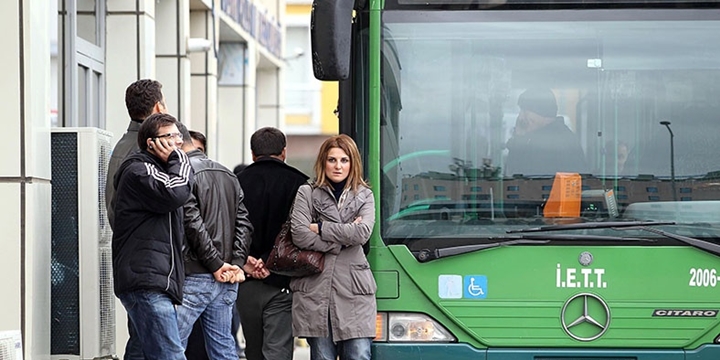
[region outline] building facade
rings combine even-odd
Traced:
[[[0,192],[6,200],[0,269],[5,274],[0,283],[6,294],[0,303],[6,311],[0,312],[0,334],[20,334],[23,359],[48,359],[60,355],[85,359],[108,355],[122,356],[127,335],[126,316],[120,303],[114,299],[114,316],[97,316],[82,301],[72,309],[78,314],[69,327],[80,331],[60,331],[58,305],[52,304],[52,288],[69,277],[75,277],[79,293],[103,292],[108,283],[88,283],[82,274],[95,273],[101,282],[109,277],[98,264],[106,260],[102,252],[85,257],[83,242],[97,242],[107,234],[102,210],[83,218],[82,211],[88,195],[96,206],[105,192],[99,180],[109,151],[126,130],[129,120],[124,102],[124,91],[130,83],[143,78],[158,79],[162,84],[169,112],[193,129],[207,134],[209,156],[231,168],[240,163],[250,162],[249,137],[255,129],[264,126],[285,128],[284,83],[285,57],[284,0],[73,0],[39,1],[17,0],[0,3],[0,25],[6,35],[6,50],[0,56],[0,62],[6,70],[6,76],[0,87],[6,111],[3,121],[7,135],[4,144],[5,152],[0,158]],[[53,174],[67,170],[59,166],[54,146],[60,128],[83,135],[88,130],[107,141],[90,161],[79,160],[74,178],[82,184],[89,164],[97,168],[94,188],[79,189],[71,198],[80,210],[67,217],[72,226],[58,226],[52,221],[60,206],[56,199],[63,180]],[[56,260],[57,230],[65,227],[79,239],[77,246],[79,259],[69,266]],[[83,239],[81,234],[88,221],[100,224],[100,235],[92,240]],[[90,335],[94,326],[99,329],[111,322],[111,329],[103,329],[99,340]],[[88,147],[71,146],[80,160]],[[67,349],[54,343],[71,343]],[[99,346],[87,347],[89,342],[98,342]],[[58,342],[58,335],[68,338]]]
[[[337,106],[338,94],[338,83],[333,81],[319,81],[313,76],[311,49],[310,24],[312,0],[287,0],[284,23],[286,27],[284,87],[285,99],[285,130],[288,137],[288,149],[289,157],[288,162],[307,174],[311,174],[313,165],[320,145],[326,137],[338,134],[339,128],[338,119],[334,112]]]

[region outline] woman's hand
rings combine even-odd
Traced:
[[[311,223],[309,226],[310,231],[315,232],[313,233],[319,234],[319,227],[317,223]]]

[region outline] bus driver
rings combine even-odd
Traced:
[[[558,109],[555,96],[550,89],[528,89],[519,96],[518,103],[520,110],[512,136],[505,145],[508,151],[505,174],[509,176],[514,174],[535,175],[553,175],[557,172],[585,172],[587,168],[583,151],[577,137],[565,124],[562,116],[557,116]]]

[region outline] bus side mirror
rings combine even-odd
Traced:
[[[314,76],[320,80],[333,81],[344,80],[348,78],[350,65],[352,20],[354,0],[314,0],[311,15],[311,31],[312,61]]]

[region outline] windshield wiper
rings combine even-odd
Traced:
[[[676,222],[631,221],[629,222],[594,222],[570,224],[555,225],[506,231],[506,233],[524,233],[550,231],[577,230],[586,229],[600,229],[607,228],[617,230],[640,230],[650,232],[671,239],[676,240],[720,257],[720,245],[707,241],[672,233],[650,227],[648,226],[671,225],[676,225]]]
[[[573,230],[592,229],[615,228],[638,227],[646,226],[669,225],[675,225],[675,222],[665,222],[643,221],[631,221],[627,222],[591,222],[567,224],[553,225],[511,230],[507,230],[506,233],[528,233],[533,232],[556,231]]]
[[[494,242],[480,244],[476,244],[456,246],[434,249],[423,249],[416,254],[416,257],[419,262],[426,262],[440,258],[498,247],[515,245],[538,244],[545,244],[551,241],[632,241],[655,242],[656,240],[643,238],[594,235],[558,234],[534,234],[530,235],[524,234],[522,235],[490,237],[487,239]]]
[[[653,228],[645,227],[638,227],[637,229],[657,234],[662,236],[682,242],[689,245],[717,256],[720,256],[720,245],[707,241],[690,237],[685,236],[676,234]],[[620,230],[628,230],[633,228],[628,228],[626,229],[617,229]]]
[[[426,249],[421,250],[416,256],[419,262],[425,262],[449,256],[457,255],[496,247],[526,244],[541,244],[549,242],[550,240],[525,239],[522,237],[514,237],[507,240],[490,243],[466,245],[435,249],[432,250]]]

